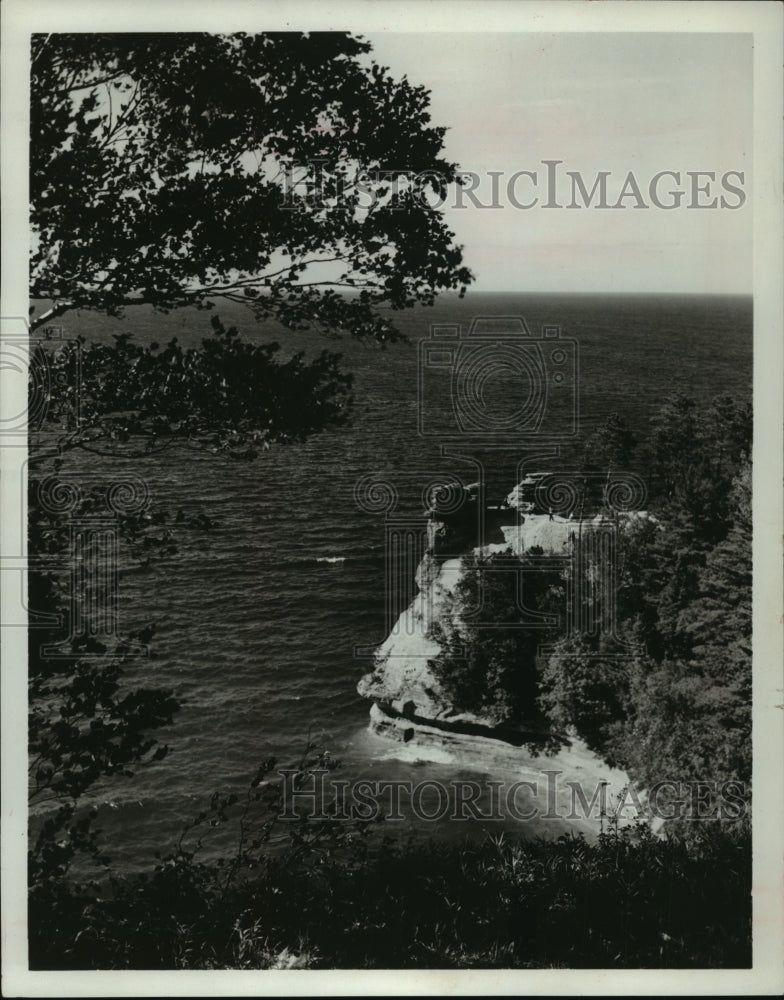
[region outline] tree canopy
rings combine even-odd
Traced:
[[[661,404],[643,448],[651,488],[650,509],[655,518],[631,521],[618,536],[617,628],[619,636],[638,650],[616,665],[604,658],[600,636],[567,637],[559,643],[558,654],[543,665],[540,704],[556,725],[572,725],[606,760],[624,767],[645,788],[661,780],[740,782],[747,796],[751,779],[751,631],[752,558],[751,475],[752,414],[750,402],[722,395],[705,404],[676,393]]]
[[[229,300],[251,304],[260,317],[273,317],[287,326],[391,339],[397,335],[388,311],[431,301],[440,290],[464,288],[472,279],[441,213],[428,202],[428,192],[442,198],[457,169],[441,156],[446,128],[430,124],[429,93],[370,61],[368,41],[340,33],[283,34],[36,34],[32,41],[30,191],[32,231],[31,296],[54,304],[30,320],[33,328],[75,307],[118,315],[126,304],[148,303],[159,309]]]
[[[142,347],[128,334],[115,335],[113,344],[86,343],[83,338],[64,344],[54,355],[39,343],[32,359],[41,374],[39,390],[44,396],[41,417],[33,431],[56,431],[60,453],[73,449],[125,457],[141,457],[177,444],[215,454],[225,452],[236,458],[253,459],[261,448],[307,438],[310,434],[345,423],[351,411],[353,375],[339,370],[340,355],[326,351],[307,361],[302,351],[282,359],[278,342],[256,344],[243,341],[235,327],[225,327],[216,315],[212,317],[213,335],[198,348],[184,348],[175,337],[163,348],[156,341]]]
[[[428,93],[369,61],[370,43],[341,33],[249,35],[39,34],[32,39],[30,179],[31,215],[31,298],[50,304],[30,310],[33,331],[74,308],[119,316],[128,305],[145,304],[161,310],[227,301],[249,304],[260,319],[386,341],[398,335],[388,313],[432,298],[443,289],[462,289],[472,278],[438,209],[427,203],[426,189],[441,195],[457,169],[441,157],[445,128],[430,125]],[[39,563],[29,575],[31,606],[50,626],[29,631],[30,799],[46,812],[31,840],[30,877],[33,893],[64,876],[80,853],[101,859],[88,813],[76,809],[96,783],[166,755],[152,733],[171,722],[180,704],[169,689],[132,687],[125,676],[127,664],[153,634],[154,623],[130,635],[90,638],[103,611],[93,593],[104,577],[74,583],[74,566],[88,558],[117,569],[99,534],[81,541],[72,524],[112,518],[118,535],[142,565],[177,552],[167,511],[141,509],[117,515],[112,499],[119,483],[87,486],[69,507],[73,485],[58,478],[66,452],[74,449],[137,458],[177,443],[249,459],[269,443],[293,441],[346,421],[351,405],[351,377],[338,369],[339,355],[325,351],[306,361],[303,351],[288,356],[277,343],[248,343],[213,316],[213,335],[197,347],[135,343],[131,334],[116,335],[112,343],[89,343],[81,336],[60,344],[36,343],[30,363],[30,454],[38,473],[30,476],[29,552]],[[53,461],[55,476],[40,479],[41,463]]]

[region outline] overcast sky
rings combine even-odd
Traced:
[[[573,34],[389,33],[368,33],[377,61],[431,90],[433,122],[448,126],[446,156],[483,177],[476,193],[483,204],[492,200],[488,171],[501,171],[499,209],[447,208],[448,218],[466,252],[466,262],[477,274],[476,290],[716,292],[751,293],[752,36],[743,34],[595,33]],[[624,199],[625,209],[545,209],[545,159],[564,161],[558,170],[579,172],[589,191],[599,171],[607,171],[608,203],[615,204],[630,170],[650,205],[648,185],[658,171],[680,171],[684,196],[679,209],[636,209],[634,194]],[[692,198],[688,171],[715,171],[717,181],[697,199],[706,204],[719,197],[736,206],[741,197],[721,188],[721,176],[728,171],[745,171],[745,184],[733,175],[728,182],[746,191],[742,208],[686,208]],[[528,177],[519,178],[513,192],[523,205],[539,194],[540,204],[530,209],[515,208],[505,191],[509,177],[519,170],[537,171],[537,191]],[[571,200],[571,180],[561,172],[557,197],[565,205]],[[678,185],[667,176],[660,183],[660,201]]]

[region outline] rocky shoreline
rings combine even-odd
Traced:
[[[376,735],[397,745],[408,759],[452,760],[458,767],[509,776],[542,775],[552,768],[563,775],[563,781],[577,781],[587,789],[607,784],[609,795],[619,797],[630,783],[627,773],[609,766],[573,734],[545,732],[532,727],[509,728],[474,712],[455,710],[446,696],[431,664],[442,650],[432,634],[432,626],[447,615],[456,615],[452,598],[462,573],[460,558],[438,556],[436,540],[443,531],[443,524],[431,519],[429,545],[415,575],[419,592],[375,653],[373,670],[359,680],[357,691],[371,702],[369,729]],[[482,555],[510,551],[517,556],[537,546],[544,554],[567,555],[574,533],[588,531],[602,519],[575,521],[570,518],[527,513],[521,518],[510,508],[508,524],[499,524],[496,536],[504,539],[482,547]]]
[[[360,679],[357,688],[359,694],[385,709],[386,714],[410,720],[415,724],[447,724],[452,731],[474,732],[477,728],[486,730],[486,736],[521,743],[533,734],[528,730],[517,732],[500,730],[494,721],[476,713],[455,710],[443,692],[441,684],[432,671],[431,663],[442,650],[432,636],[432,627],[446,616],[454,614],[451,601],[462,574],[460,558],[440,558],[436,553],[435,540],[443,526],[438,522],[431,522],[430,544],[416,572],[418,593],[411,604],[401,615],[387,638],[376,651],[373,670]],[[591,530],[592,520],[581,523],[569,519],[544,515],[527,515],[523,521],[499,526],[503,541],[483,546],[481,552],[485,554],[508,551],[518,556],[535,547],[550,555],[567,555],[570,547],[570,537],[580,530]]]

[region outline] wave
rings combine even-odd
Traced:
[[[318,555],[314,554],[304,555],[295,555],[283,556],[277,560],[282,567],[303,566],[359,564],[367,565],[384,560],[383,549],[379,547],[355,554],[333,555]]]

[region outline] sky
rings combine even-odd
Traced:
[[[465,196],[463,209],[450,196],[444,210],[476,276],[475,290],[609,292],[750,293],[752,289],[752,36],[748,34],[696,33],[389,33],[366,32],[376,61],[430,90],[433,123],[447,126],[445,156],[480,177],[475,193],[483,206],[493,202],[489,171],[499,172],[497,208],[477,208]],[[607,204],[613,205],[627,189],[622,208],[543,208],[547,197],[545,160],[558,160],[555,201],[569,205],[573,186],[566,170],[579,175],[589,193],[600,171],[607,171]],[[680,182],[665,174],[655,191],[661,204],[673,204],[669,191],[683,190],[679,206],[668,211],[651,203],[649,184],[660,171],[680,172]],[[522,210],[509,197],[508,181],[518,171],[537,173],[536,190],[530,177],[519,175],[510,192],[521,205],[540,195],[539,204]],[[623,186],[630,171],[647,208],[635,208],[641,199]],[[721,177],[731,171],[726,183],[740,189],[741,194],[722,187]],[[714,172],[716,181],[689,173]]]

